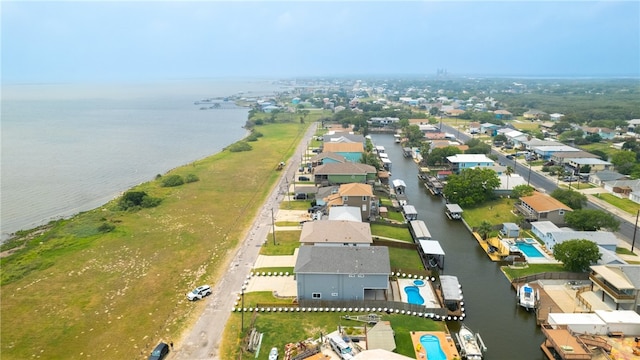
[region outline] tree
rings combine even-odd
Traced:
[[[565,213],[565,222],[571,227],[580,231],[594,231],[602,229],[608,229],[611,231],[617,231],[620,224],[612,215],[604,211],[595,209],[583,209]]]
[[[446,157],[462,153],[462,152],[458,147],[452,146],[447,146],[440,148],[435,148],[429,152],[426,158],[426,163],[431,166],[446,163]],[[422,152],[422,154],[427,154],[427,152]]]
[[[631,170],[633,166],[636,161],[636,155],[633,151],[622,150],[614,153],[611,158],[611,163],[615,166],[617,171],[621,173],[626,175],[630,174]]]
[[[590,265],[599,260],[601,256],[597,244],[591,241],[583,239],[576,239],[562,242],[553,247],[553,254],[556,259],[562,262],[567,270],[577,272],[584,272],[588,270]]]
[[[484,168],[474,168],[472,169],[463,169],[460,173],[449,176],[447,183],[444,188],[443,192],[447,199],[452,203],[456,203],[463,207],[468,206],[472,206],[480,204],[494,197],[494,190],[500,185],[500,181],[497,175],[492,169]]]
[[[587,203],[587,197],[583,194],[579,192],[575,191],[571,189],[564,189],[558,188],[552,192],[551,196],[566,205],[575,210],[582,209]]]
[[[484,240],[486,240],[488,236],[491,232],[493,230],[493,226],[487,220],[483,220],[480,224],[476,231],[482,238]]]
[[[418,147],[423,143],[424,135],[420,129],[419,126],[414,124],[415,125],[410,125],[405,129],[404,134],[408,140],[406,146],[409,147]]]
[[[509,187],[509,179],[511,175],[512,175],[514,171],[512,167],[511,166],[507,166],[506,171],[505,169],[505,173],[507,180],[506,188],[508,191]]]
[[[520,198],[520,197],[533,195],[535,188],[531,186],[527,185],[517,185],[519,186],[515,186],[512,190],[511,195],[514,198]]]

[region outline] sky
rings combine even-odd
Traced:
[[[96,1],[24,1],[4,0],[0,3],[1,23],[1,77],[3,83],[35,83],[137,81],[215,78],[274,78],[318,76],[435,75],[438,69],[446,69],[450,75],[557,77],[640,77],[640,1],[324,1]]]

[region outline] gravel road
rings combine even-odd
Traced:
[[[243,242],[237,247],[229,266],[219,282],[215,284],[212,294],[203,300],[207,304],[191,329],[187,331],[181,340],[174,342],[174,349],[170,354],[169,359],[182,360],[211,359],[220,359],[219,348],[224,328],[241,288],[258,256],[261,245],[267,239],[272,223],[272,211],[277,212],[279,207],[279,203],[283,200],[287,190],[287,183],[284,179],[292,179],[298,167],[297,159],[301,159],[317,128],[317,123],[312,125],[300,142],[296,151],[282,173],[278,183],[274,188],[263,205],[261,210],[255,218]]]

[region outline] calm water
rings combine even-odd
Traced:
[[[242,92],[244,96],[255,97],[273,92],[277,87],[267,82],[231,81],[193,81],[150,84],[106,85],[2,85],[1,126],[1,206],[0,227],[3,240],[15,231],[34,227],[56,219],[100,206],[134,185],[153,179],[156,174],[162,174],[171,169],[215,153],[244,136],[246,132],[242,127],[246,123],[248,109],[236,107],[227,101],[222,109],[201,110],[194,102],[205,98],[230,96]]]
[[[403,158],[400,144],[395,144],[392,135],[372,134],[373,143],[385,147],[392,163],[392,179],[403,179],[407,186],[408,202],[416,208],[419,219],[425,222],[434,240],[439,241],[445,253],[443,274],[457,276],[462,286],[466,317],[463,322],[474,331],[479,332],[488,349],[485,359],[502,359],[541,360],[545,358],[540,349],[544,336],[536,325],[535,315],[520,309],[516,302],[516,294],[496,263],[491,262],[487,256],[461,222],[449,220],[444,213],[444,204],[441,198],[431,196],[417,179],[418,167],[412,160]],[[448,327],[453,331],[459,331],[459,323],[451,322]]]

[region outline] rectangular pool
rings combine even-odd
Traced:
[[[533,258],[543,258],[544,256],[533,244],[526,242],[516,242],[515,244],[525,256]]]

